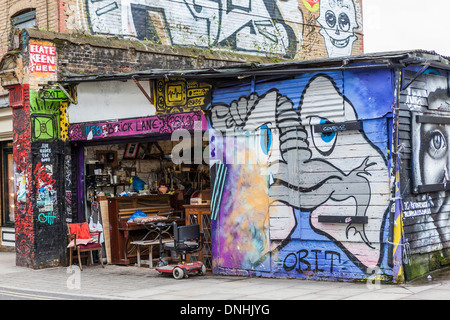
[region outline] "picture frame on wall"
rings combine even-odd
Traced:
[[[123,159],[128,159],[132,160],[136,159],[139,147],[139,143],[128,143],[126,146],[124,154]]]

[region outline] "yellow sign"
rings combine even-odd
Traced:
[[[211,100],[211,86],[208,84],[191,81],[184,79],[159,79],[154,82],[154,102],[156,110],[156,113],[179,113],[200,110],[208,104]]]

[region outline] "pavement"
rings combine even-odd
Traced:
[[[450,300],[450,268],[432,275],[433,280],[424,279],[416,282],[399,285],[384,284],[376,285],[368,285],[364,283],[335,282],[306,280],[265,278],[241,276],[221,276],[209,274],[202,276],[191,276],[186,279],[176,280],[168,276],[162,276],[147,267],[107,265],[103,268],[98,265],[85,266],[81,272],[76,265],[72,268],[60,267],[37,270],[15,266],[15,253],[7,252],[0,252],[0,288],[44,292],[51,294],[60,294],[93,299],[112,300],[157,300],[186,301],[215,300],[219,301],[256,300],[389,300]]]

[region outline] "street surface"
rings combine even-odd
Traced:
[[[76,296],[64,294],[56,293],[52,293],[37,291],[29,291],[21,290],[17,289],[5,288],[0,287],[0,300],[47,300],[51,301],[56,300],[96,300],[99,298],[94,298],[86,296],[87,297],[81,296]]]
[[[0,300],[7,300],[156,300],[163,300],[181,303],[186,309],[172,308],[174,312],[195,312],[196,309],[188,310],[188,304],[191,309],[194,302],[209,301],[217,301],[222,305],[216,308],[214,312],[232,310],[225,303],[264,300],[268,301],[281,300],[412,300],[450,300],[450,269],[432,275],[432,280],[424,279],[420,281],[400,285],[318,281],[308,280],[263,278],[242,276],[220,276],[209,274],[202,276],[191,276],[187,279],[176,280],[169,276],[161,276],[154,270],[147,267],[107,265],[103,268],[98,265],[91,265],[80,271],[76,265],[71,268],[61,267],[36,270],[15,266],[15,253],[0,252]],[[251,312],[261,311],[262,305],[255,305]]]

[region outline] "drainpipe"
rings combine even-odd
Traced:
[[[61,26],[60,28],[61,23],[60,19],[61,15],[60,8],[61,2],[62,1],[58,0],[56,4],[57,6],[57,20],[56,18],[57,24],[57,28],[58,32],[61,32]],[[48,9],[47,7],[47,11],[48,13]],[[48,21],[48,18],[47,19]]]
[[[49,9],[48,0],[46,0],[46,23],[47,31],[49,31]]]

